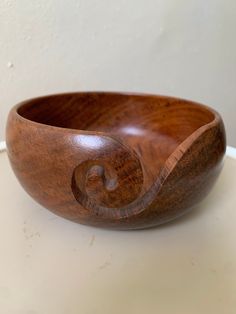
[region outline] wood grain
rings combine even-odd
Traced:
[[[32,99],[19,104],[13,108],[9,114],[6,133],[8,154],[13,170],[24,188],[36,201],[57,214],[80,223],[119,229],[131,229],[149,227],[163,223],[180,216],[201,201],[211,188],[220,172],[226,145],[224,126],[220,115],[208,107],[189,101],[163,96],[97,92],[84,92],[48,96]]]

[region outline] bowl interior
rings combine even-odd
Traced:
[[[18,107],[18,114],[30,120],[40,123],[58,127],[83,130],[105,132],[121,139],[139,155],[146,175],[147,185],[152,184],[156,179],[166,160],[177,147],[182,142],[195,131],[202,126],[210,122],[214,119],[214,113],[203,106],[197,105],[191,102],[162,96],[138,95],[134,95],[114,93],[90,93],[88,92],[49,96],[36,99],[26,102]]]

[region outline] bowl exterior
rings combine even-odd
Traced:
[[[126,144],[106,135],[98,134],[89,134],[81,131],[52,127],[30,121],[18,115],[14,107],[9,114],[6,133],[7,150],[10,162],[16,176],[26,191],[39,203],[53,212],[63,217],[79,223],[118,229],[133,229],[151,227],[171,220],[187,212],[202,200],[211,189],[221,170],[226,145],[224,125],[220,117],[209,127],[205,129],[196,136],[192,137],[187,144],[182,144],[169,160],[154,185],[147,191],[142,191],[142,167],[138,156]],[[114,169],[119,172],[115,183],[112,178]],[[90,180],[89,186],[86,185],[86,180]],[[128,181],[124,178],[129,174]],[[118,183],[119,187],[113,187]],[[88,195],[94,195],[91,199]]]

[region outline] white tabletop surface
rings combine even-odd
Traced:
[[[147,314],[206,314],[236,314],[236,159],[226,157],[223,171],[214,189],[203,203],[190,213],[174,222],[152,229],[140,231],[110,231],[79,225],[58,217],[40,206],[26,194],[17,181],[8,163],[6,152],[1,152],[0,158],[0,314],[7,314]]]

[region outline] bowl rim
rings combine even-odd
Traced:
[[[28,119],[21,115],[18,111],[21,107],[33,101],[42,100],[47,99],[52,97],[69,96],[80,94],[86,94],[90,95],[95,94],[102,95],[102,94],[127,96],[148,97],[160,98],[165,99],[169,99],[175,101],[182,101],[189,104],[206,110],[213,114],[213,119],[209,122],[203,125],[199,128],[189,135],[190,136],[200,129],[204,127],[209,125],[211,126],[216,124],[222,120],[220,114],[214,109],[204,104],[187,99],[179,97],[164,95],[160,94],[146,93],[133,92],[111,91],[93,91],[87,90],[89,91],[75,91],[58,93],[48,94],[36,97],[29,98],[20,102],[13,106],[10,112],[16,114],[17,118],[25,122],[41,127],[45,128],[54,129],[58,131],[73,133],[78,133],[87,135],[91,134],[92,135],[97,134],[101,134],[110,136],[109,133],[100,131],[92,130],[86,130],[80,129],[68,128],[46,124],[32,120]]]

